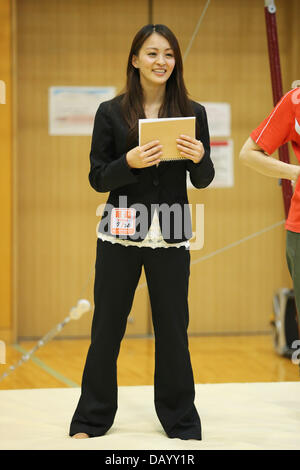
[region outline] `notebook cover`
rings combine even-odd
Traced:
[[[176,118],[146,119],[139,119],[139,145],[142,146],[152,141],[159,140],[161,145],[163,146],[163,154],[161,158],[162,161],[175,160],[184,160],[187,158],[181,156],[180,152],[177,148],[177,144],[176,139],[180,137],[181,134],[195,138],[195,117],[180,117]]]

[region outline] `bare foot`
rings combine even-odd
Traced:
[[[73,434],[72,438],[77,439],[82,439],[89,438],[89,435],[85,433],[78,433],[74,435]]]

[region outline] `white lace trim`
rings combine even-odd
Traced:
[[[164,239],[162,235],[157,214],[156,210],[150,227],[146,237],[142,242],[138,242],[130,240],[125,240],[116,238],[110,235],[108,235],[98,232],[98,238],[104,241],[108,241],[112,243],[118,243],[124,246],[135,246],[140,247],[161,248],[180,247],[185,246],[187,249],[190,246],[189,241],[186,241],[174,244],[167,243]]]

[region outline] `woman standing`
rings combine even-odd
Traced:
[[[190,265],[189,240],[192,236],[190,214],[183,209],[188,204],[185,172],[189,171],[191,182],[197,188],[203,188],[209,185],[215,175],[210,155],[209,134],[204,106],[188,99],[183,77],[182,59],[177,39],[165,25],[146,25],[135,36],[128,59],[126,92],[100,105],[95,117],[90,156],[91,165],[89,179],[91,185],[97,192],[110,192],[98,232],[94,298],[95,307],[92,326],[91,341],[83,374],[81,396],[70,426],[70,435],[76,438],[94,437],[105,434],[112,425],[117,409],[117,377],[116,362],[142,268],[144,266],[150,297],[155,338],[155,357],[154,398],[157,415],[168,437],[184,439],[201,439],[201,422],[194,404],[194,382],[188,346],[188,288]],[[143,146],[138,146],[138,119],[148,118],[177,117],[180,116],[196,116],[196,139],[189,136],[178,136],[177,146],[185,160],[162,163],[163,149],[158,141],[150,142]],[[170,207],[176,203],[182,210],[175,223],[170,213],[160,211],[160,207]],[[121,234],[116,229],[121,220],[129,229]],[[135,218],[138,212],[142,215],[141,219]]]

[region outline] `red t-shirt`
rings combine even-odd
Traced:
[[[270,114],[250,135],[250,136],[266,153],[270,155],[276,151],[279,147],[288,142],[290,142],[298,160],[300,163],[300,88],[295,88],[284,95]],[[298,178],[295,188],[290,207],[288,217],[286,221],[285,228],[291,231],[300,233],[300,178]]]

